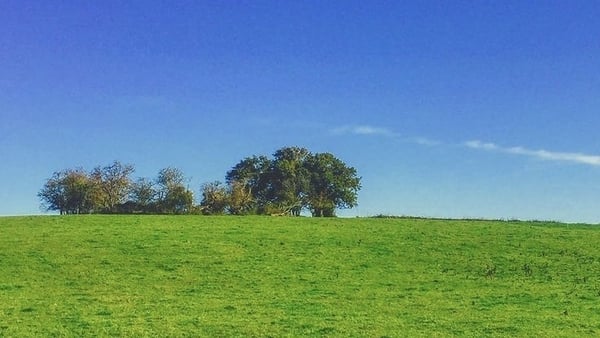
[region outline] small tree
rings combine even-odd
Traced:
[[[157,194],[154,187],[154,183],[150,179],[144,178],[140,178],[132,184],[129,193],[129,200],[132,204],[132,212],[146,212],[144,213],[154,212],[155,199]]]
[[[165,198],[162,202],[162,206],[164,211],[168,213],[183,214],[187,214],[192,210],[193,206],[193,200],[194,200],[192,191],[188,190],[183,186],[176,186],[169,190]]]
[[[178,186],[183,186],[185,182],[185,177],[183,173],[180,169],[171,167],[167,167],[159,171],[156,181],[158,198],[160,200],[165,198],[169,191],[169,190],[173,189]]]
[[[207,183],[202,186],[202,200],[200,205],[202,210],[202,213],[210,215],[219,215],[224,213],[228,205],[229,201],[229,194],[226,186],[224,186],[220,181],[216,181]]]
[[[156,182],[156,203],[157,211],[163,213],[188,213],[191,209],[193,205],[193,193],[185,187],[185,177],[182,171],[176,168],[169,167],[161,170],[158,175]]]
[[[38,196],[42,202],[42,206],[45,211],[58,211],[61,215],[66,213],[67,209],[67,198],[65,190],[65,187],[63,183],[65,172],[54,172],[51,178],[48,179],[41,190],[38,194]]]
[[[97,199],[94,198],[98,196],[97,187],[86,172],[81,169],[76,169],[74,170],[67,170],[63,182],[65,190],[67,205],[67,213],[73,214],[90,213],[99,207]]]
[[[81,169],[70,169],[59,172],[55,172],[52,177],[48,179],[38,196],[41,200],[43,205],[47,211],[53,210],[57,211],[61,214],[72,214],[89,213],[98,208],[97,191],[97,187],[87,173]]]
[[[112,213],[117,211],[117,207],[121,204],[124,203],[132,184],[130,176],[134,169],[133,165],[125,165],[115,160],[112,164],[104,167],[96,167],[92,172],[91,177],[99,190],[99,195],[101,211]]]
[[[236,181],[232,181],[229,185],[228,194],[228,202],[227,209],[230,214],[235,215],[241,215],[253,213],[254,211],[255,202],[253,198],[251,188],[241,182]]]

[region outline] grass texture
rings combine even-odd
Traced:
[[[271,217],[133,216],[0,217],[0,336],[70,337],[75,336],[127,336],[294,337],[301,336],[362,337],[531,336],[574,337],[600,335],[600,227],[534,222],[436,220],[422,219],[327,219]]]

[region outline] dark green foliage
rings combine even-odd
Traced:
[[[282,214],[289,214],[293,216],[299,216],[301,211],[306,207],[306,198],[309,182],[309,173],[306,166],[306,161],[311,155],[307,149],[296,147],[288,147],[277,150],[274,154],[274,159],[269,173],[270,191],[270,204]]]
[[[232,203],[229,207],[230,212],[234,214],[244,211],[251,213],[263,213],[271,191],[270,180],[271,160],[265,156],[252,156],[244,159],[234,166],[226,175],[226,183],[228,184],[230,192],[235,193]]]
[[[321,153],[310,156],[307,160],[305,165],[309,178],[308,189],[306,195],[308,207],[311,211],[313,216],[321,217],[334,216],[336,208],[351,208],[357,205],[357,193],[360,188],[360,180],[354,168],[348,167],[341,161],[329,153]]]
[[[335,210],[341,208],[350,208],[357,205],[357,194],[360,187],[360,177],[357,176],[356,169],[347,166],[340,160],[328,153],[320,153],[312,154],[307,149],[298,147],[286,147],[276,151],[271,159],[264,156],[255,156],[244,159],[235,166],[227,173],[226,180],[232,192],[243,193],[245,204],[240,205],[246,208],[238,207],[240,203],[235,204],[231,209],[236,215],[242,210],[248,211],[253,209],[258,214],[288,215],[299,216],[303,210],[310,210],[314,217],[328,217],[335,216]]]

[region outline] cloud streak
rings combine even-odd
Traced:
[[[336,128],[332,130],[333,133],[339,135],[347,134],[358,135],[376,136],[393,137],[397,137],[398,135],[390,130],[385,128],[371,126],[369,125],[359,125],[355,126],[344,126]]]
[[[503,147],[493,143],[488,143],[477,140],[474,140],[463,143],[466,147],[479,150],[500,152],[509,154],[526,156],[543,160],[567,162],[596,166],[600,166],[600,156],[573,152],[557,152],[540,149],[541,150],[533,150],[519,146],[513,147]]]
[[[401,141],[401,142],[412,143],[424,146],[436,146],[443,145],[443,143],[426,137],[401,137],[401,134],[386,128],[372,126],[370,125],[346,125],[329,130],[335,135],[352,135],[376,137],[384,137]]]
[[[600,156],[574,152],[559,152],[542,149],[531,149],[520,146],[506,147],[490,142],[483,142],[479,140],[472,140],[461,144],[461,146],[473,149],[491,152],[496,152],[533,158],[542,160],[574,163],[600,167]],[[372,126],[370,125],[346,125],[330,130],[334,135],[353,135],[379,137],[393,138],[405,142],[412,143],[424,146],[443,146],[449,144],[424,137],[418,137],[406,138],[400,137],[400,134],[386,128]]]

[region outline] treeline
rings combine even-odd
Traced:
[[[38,194],[44,209],[48,211],[57,211],[62,214],[102,213],[136,214],[204,214],[211,215],[226,214],[239,215],[258,214],[299,216],[306,209],[315,217],[334,217],[336,209],[354,207],[357,203],[357,194],[361,186],[356,170],[329,153],[311,153],[307,149],[298,147],[285,147],[275,152],[271,158],[264,156],[251,156],[242,160],[226,173],[225,183],[219,181],[203,184],[200,188],[201,201],[197,202],[192,191],[186,184],[187,180],[181,170],[169,167],[159,171],[156,178],[132,178],[134,166],[116,161],[106,166],[99,166],[88,172],[81,168],[64,170],[54,173],[46,182]]]
[[[90,173],[80,168],[64,170],[53,174],[46,182],[38,194],[45,209],[49,211],[57,211],[61,214],[105,213],[193,213],[194,203],[193,193],[185,185],[185,178],[181,170],[174,168],[166,168],[159,171],[158,175],[155,179],[141,178],[134,180],[130,177],[134,170],[133,165],[125,164],[116,161],[110,165],[94,168]]]

